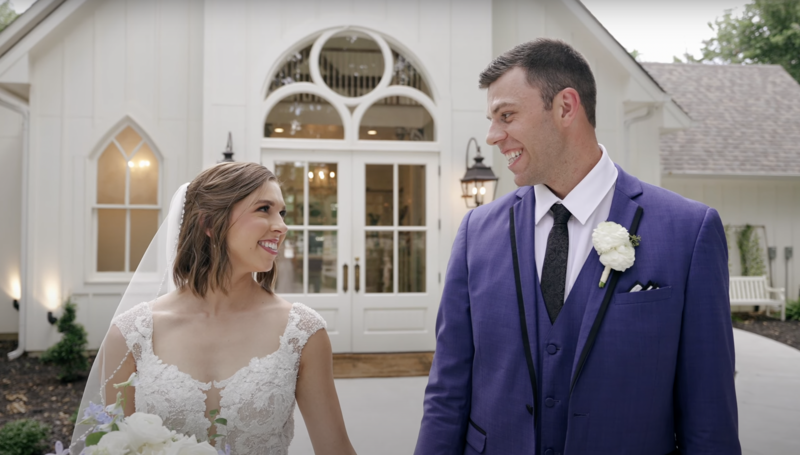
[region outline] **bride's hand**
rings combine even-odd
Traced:
[[[309,433],[315,454],[355,455],[355,451],[348,437],[333,379],[332,352],[330,341],[326,330],[319,330],[309,338],[302,352],[296,390],[296,399]]]

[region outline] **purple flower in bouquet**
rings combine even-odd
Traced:
[[[46,455],[69,455],[69,447],[65,448],[64,448],[62,443],[58,440],[55,445],[55,453],[50,453]]]
[[[93,419],[97,422],[98,425],[102,425],[110,423],[112,421],[112,417],[106,413],[104,408],[101,404],[90,403],[88,407],[84,411],[84,420]]]

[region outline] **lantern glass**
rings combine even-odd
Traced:
[[[494,200],[496,187],[496,181],[488,180],[462,180],[462,195],[468,208],[474,208],[491,202]]]

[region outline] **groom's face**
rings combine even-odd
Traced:
[[[513,173],[515,183],[519,186],[533,185],[547,183],[559,165],[561,141],[553,119],[553,110],[546,110],[539,89],[530,85],[527,80],[527,74],[523,68],[516,67],[509,70],[489,86],[487,93],[487,116],[491,122],[486,141],[489,145],[497,145],[506,159],[508,167]]]

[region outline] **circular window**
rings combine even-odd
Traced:
[[[359,139],[366,140],[419,141],[434,141],[434,122],[432,117],[425,107],[413,99],[403,96],[388,96],[377,101],[364,113],[359,130]]]
[[[320,96],[309,93],[302,93],[287,96],[274,106],[268,116],[264,128],[264,137],[271,138],[326,139],[344,139],[344,130],[342,120],[338,112],[330,103]]]
[[[385,63],[380,46],[366,34],[352,30],[348,30],[335,35],[327,40],[320,53],[319,62],[320,75],[327,86],[340,95],[352,98],[360,97],[372,91],[379,83],[384,73]]]

